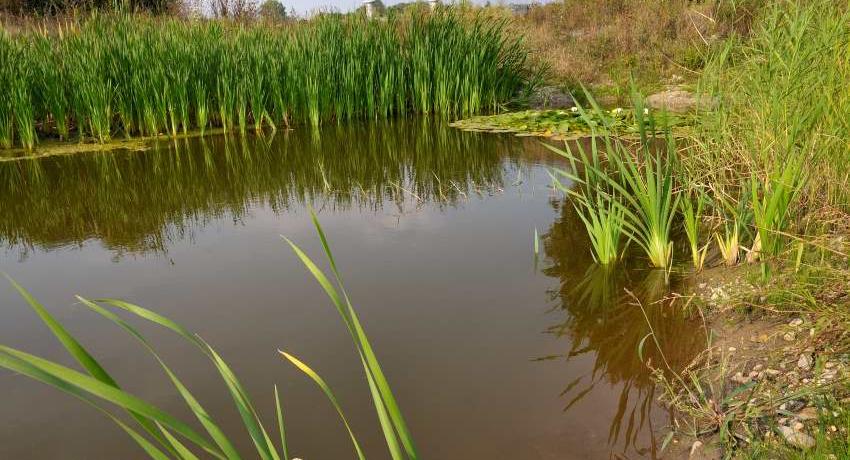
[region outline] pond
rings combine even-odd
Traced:
[[[0,268],[30,290],[87,346],[126,389],[189,421],[191,417],[153,359],[121,330],[74,303],[73,295],[122,298],[151,308],[187,326],[213,345],[238,373],[268,425],[274,425],[273,385],[278,384],[284,403],[292,454],[305,459],[354,458],[350,442],[331,405],[309,379],[279,357],[277,349],[288,351],[313,367],[332,386],[370,459],[388,458],[355,349],[334,307],[280,236],[287,235],[317,260],[325,261],[307,209],[313,206],[328,236],[347,287],[423,455],[432,459],[529,459],[657,457],[670,415],[656,401],[656,389],[636,350],[652,324],[665,355],[647,344],[644,358],[681,368],[704,344],[699,323],[669,297],[663,274],[641,268],[615,271],[594,268],[583,229],[570,204],[552,190],[548,167],[565,166],[536,140],[455,130],[424,119],[276,133],[273,137],[214,137],[160,141],[143,150],[55,157],[0,164]],[[0,380],[0,458],[142,458],[138,448],[109,419],[56,390],[2,370]],[[251,447],[224,387],[210,364],[172,334],[135,321],[181,378],[244,451]],[[8,284],[1,285],[0,343],[72,365],[60,345]],[[534,254],[534,228],[541,234],[539,254]],[[642,300],[642,310],[623,288]]]

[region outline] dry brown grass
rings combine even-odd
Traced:
[[[759,1],[742,2],[671,0],[570,0],[561,2],[536,6],[525,16],[518,17],[515,24],[528,39],[528,43],[539,59],[550,67],[550,78],[553,83],[574,87],[580,83],[596,87],[608,87],[628,88],[630,76],[634,76],[639,85],[645,89],[651,89],[676,74],[687,80],[694,80],[703,66],[706,54],[714,43],[733,32],[747,33],[754,11],[758,9]]]

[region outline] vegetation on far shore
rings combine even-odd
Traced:
[[[114,136],[148,136],[166,133],[172,135],[215,127],[242,132],[300,123],[316,126],[327,121],[343,122],[355,119],[377,119],[414,114],[434,114],[445,117],[466,116],[485,110],[495,110],[530,84],[537,74],[526,63],[527,53],[518,37],[507,37],[503,20],[484,15],[463,15],[449,8],[372,21],[361,15],[323,15],[311,20],[278,26],[136,16],[120,14],[100,15],[60,23],[55,29],[30,29],[13,34],[0,30],[0,76],[0,86],[10,90],[0,104],[0,147],[34,148],[41,137],[92,137],[104,143]]]
[[[567,109],[528,110],[488,115],[480,115],[450,123],[451,126],[468,131],[502,133],[514,133],[520,136],[535,136],[549,138],[556,140],[573,140],[606,133],[623,137],[636,137],[640,135],[641,129],[635,111],[631,109],[618,107],[608,110],[583,109],[578,106]],[[653,115],[653,120],[656,124],[651,130],[673,128],[679,129],[695,124],[695,117],[687,114],[675,114],[659,111]],[[644,115],[649,115],[650,109],[644,108]],[[643,129],[650,129],[647,125]]]

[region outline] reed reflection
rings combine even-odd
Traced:
[[[212,220],[227,216],[238,222],[246,216],[252,206],[266,206],[279,213],[308,203],[342,210],[356,208],[377,210],[389,204],[400,208],[430,203],[452,207],[472,190],[501,188],[504,160],[517,157],[520,145],[512,138],[469,133],[437,125],[426,118],[385,123],[352,124],[315,130],[281,132],[269,137],[235,137],[215,136],[154,142],[147,151],[86,154],[0,163],[0,241],[26,255],[27,251],[79,245],[94,239],[117,254],[165,251],[170,241],[186,238]]]
[[[565,341],[566,351],[562,354],[541,359],[548,362],[576,362],[589,357],[593,365],[582,367],[578,363],[574,368],[584,370],[569,381],[560,396],[564,399],[564,411],[576,410],[576,406],[600,386],[599,391],[610,391],[613,386],[620,395],[616,412],[610,415],[608,442],[611,450],[626,455],[629,451],[655,459],[659,454],[658,432],[662,427],[657,422],[664,419],[664,409],[655,404],[655,386],[649,366],[664,373],[683,369],[705,345],[705,336],[698,318],[685,306],[686,302],[674,295],[678,282],[674,277],[668,285],[663,271],[642,268],[639,262],[610,267],[594,264],[589,250],[585,232],[569,201],[551,201],[559,216],[543,237],[543,245],[548,265],[542,272],[560,281],[552,293],[556,312],[562,313],[562,319],[545,331],[557,339]],[[648,333],[655,331],[660,349]]]

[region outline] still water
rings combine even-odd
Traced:
[[[154,360],[120,329],[74,303],[73,295],[122,298],[155,310],[187,326],[213,345],[238,373],[269,425],[274,424],[273,385],[278,384],[284,403],[291,454],[307,460],[355,458],[347,435],[329,403],[309,379],[280,358],[276,350],[286,350],[312,366],[332,386],[370,459],[388,458],[355,349],[334,307],[279,235],[290,237],[317,260],[324,260],[307,210],[313,206],[327,233],[347,287],[422,452],[429,459],[657,458],[669,414],[655,402],[656,390],[635,350],[652,323],[671,368],[686,364],[701,345],[697,323],[669,301],[663,275],[643,269],[612,271],[594,269],[583,230],[569,203],[552,191],[548,167],[563,165],[537,141],[459,131],[417,120],[280,133],[271,138],[217,138],[162,141],[143,151],[90,154],[0,163],[0,268],[30,290],[86,345],[126,389],[187,420],[192,419]],[[75,399],[6,371],[0,371],[0,458],[67,459],[143,458],[136,446],[112,422]],[[172,334],[134,320],[198,398],[246,453],[251,447],[227,392],[211,365]],[[0,343],[73,365],[51,334],[5,282],[0,287]],[[628,288],[647,305],[645,316],[623,289]],[[646,356],[657,364],[662,362],[656,348],[647,346]],[[533,251],[534,228],[540,232],[540,254]]]

